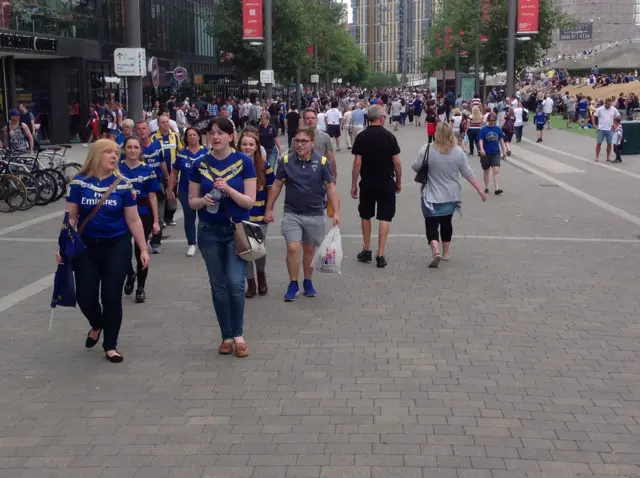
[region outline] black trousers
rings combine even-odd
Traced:
[[[138,269],[136,271],[138,288],[145,288],[148,272],[148,268],[144,269],[141,263],[140,254],[141,252],[139,247],[136,243],[134,246],[134,252]],[[152,231],[153,223],[153,218],[152,214],[140,215],[143,227],[145,239],[148,239]],[[132,276],[134,272],[133,266],[130,260],[129,265],[128,276]]]
[[[437,241],[441,238],[442,242],[451,242],[453,232],[452,221],[453,215],[448,215],[446,216],[431,216],[425,217],[425,221],[426,235],[429,243]]]
[[[467,130],[467,134],[469,141],[469,150],[471,155],[475,154],[474,153],[474,145],[478,150],[479,152],[479,143],[478,138],[480,130],[481,129],[475,128],[470,128]]]
[[[160,220],[165,219],[166,221],[166,211],[167,203],[164,186],[161,191],[156,192],[156,196],[158,204],[158,212]],[[160,224],[161,229],[158,234],[153,234],[150,243],[153,247],[155,245],[160,246],[161,244],[163,229],[162,224]]]
[[[105,351],[115,349],[122,321],[122,298],[123,288],[127,272],[131,264],[131,254],[132,250],[130,233],[113,238],[107,239],[82,238],[88,248],[73,260],[77,301],[78,305],[93,329],[103,329],[103,347]]]

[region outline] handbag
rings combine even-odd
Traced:
[[[423,185],[426,185],[428,180],[428,161],[429,159],[430,143],[427,147],[421,166],[419,170],[415,176],[414,181]]]
[[[108,198],[115,190],[122,180],[122,177],[117,177],[115,181],[111,184],[109,188],[103,195],[97,204],[94,208],[84,220],[77,230],[78,234],[81,236],[85,228],[88,223],[98,212],[104,204]]]
[[[228,209],[227,203],[221,201],[224,205],[225,211],[229,219],[234,235],[236,254],[242,259],[248,262],[252,262],[266,256],[265,237],[259,225],[248,221],[242,221],[239,223],[235,223]],[[206,162],[207,167],[213,179],[215,176],[211,168],[210,164]]]

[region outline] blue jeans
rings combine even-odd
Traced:
[[[187,240],[189,246],[196,245],[196,211],[189,206],[188,195],[188,191],[178,191],[178,197],[182,207],[184,215],[184,229]]]
[[[271,150],[267,150],[267,161],[269,165],[274,171],[275,172],[276,165],[278,160],[278,150],[276,146],[272,146]]]
[[[230,225],[213,225],[199,221],[198,230],[198,245],[205,262],[210,282],[213,305],[219,324],[223,340],[243,336],[243,328],[245,301],[245,276],[246,262],[236,255],[233,231]]]

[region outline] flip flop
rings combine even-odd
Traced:
[[[439,264],[442,259],[442,257],[439,253],[438,255],[434,256],[428,267],[431,268],[438,268]]]

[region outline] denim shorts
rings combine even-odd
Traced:
[[[602,144],[605,139],[606,139],[607,144],[609,145],[613,144],[613,131],[611,130],[599,130],[601,129],[597,130],[597,143],[598,145]]]

